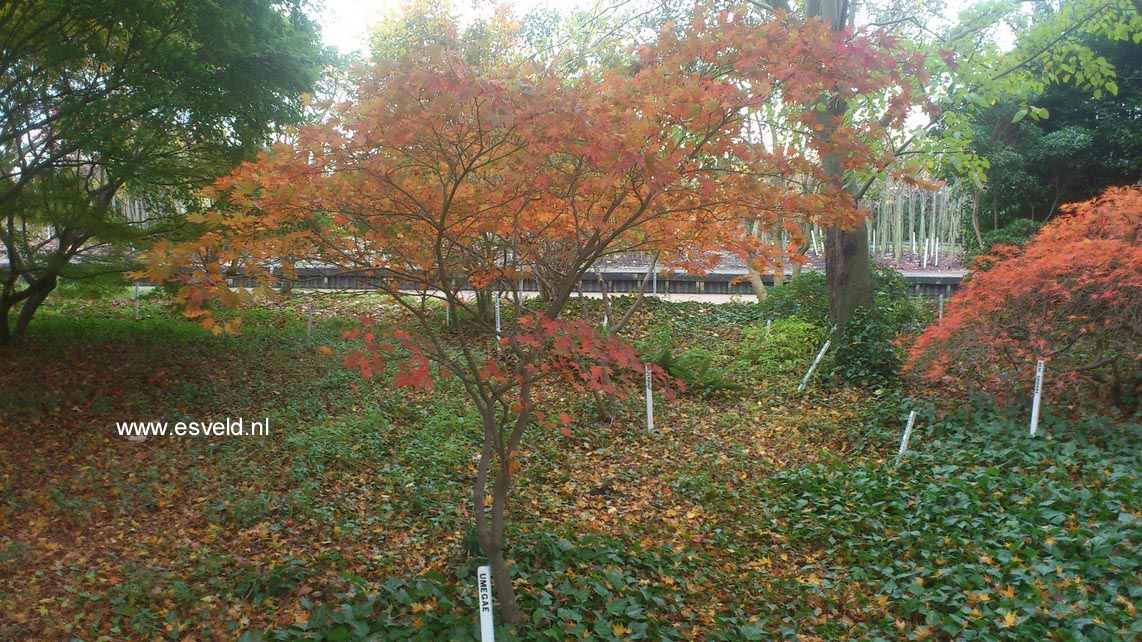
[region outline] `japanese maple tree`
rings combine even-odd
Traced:
[[[809,131],[822,131],[821,95],[885,91],[913,69],[870,35],[836,34],[818,21],[750,24],[742,13],[698,11],[688,25],[667,24],[654,44],[632,50],[628,65],[560,78],[551,66],[476,64],[444,46],[433,46],[362,69],[348,99],[334,106],[328,119],[299,133],[296,144],[278,147],[219,182],[211,194],[218,207],[198,220],[208,230],[193,243],[159,245],[149,256],[151,278],[179,280],[187,313],[216,328],[210,306],[242,300],[225,282],[231,269],[269,281],[277,264],[288,273],[294,261],[311,260],[369,280],[405,314],[378,314],[352,335],[361,342],[345,361],[366,376],[392,375],[395,385],[429,387],[444,377],[457,380],[480,415],[481,450],[472,496],[477,535],[489,560],[505,621],[520,618],[503,551],[506,507],[524,433],[535,427],[569,431],[570,416],[549,417],[542,394],[553,384],[620,397],[641,379],[645,367],[625,340],[563,315],[583,275],[605,255],[632,250],[656,251],[665,264],[692,271],[706,270],[726,251],[773,257],[756,236],[742,235],[742,219],[797,225],[805,218],[852,226],[865,215],[838,186],[813,194],[790,191],[772,177],[821,175],[817,161],[753,141],[745,117],[752,105],[781,101]],[[852,166],[883,162],[871,150],[868,123],[833,120],[819,146]],[[549,298],[535,314],[522,305],[518,283],[545,269]],[[472,290],[492,298],[507,292],[512,313],[499,331],[468,294]],[[447,328],[431,303],[435,299],[475,321]],[[652,369],[661,389],[671,389],[663,371]]]
[[[929,328],[912,347],[907,369],[928,383],[963,393],[982,390],[995,394],[1002,402],[1030,394],[1037,359],[1046,360],[1045,394],[1067,403],[1082,403],[1102,399],[1129,415],[1137,411],[1142,375],[1142,189],[1135,187],[1112,188],[1096,199],[1064,207],[1064,214],[1042,230],[1022,251],[1013,246],[1001,246],[983,260],[988,269],[972,273],[964,289],[950,300],[943,319]]]

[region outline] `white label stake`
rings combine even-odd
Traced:
[[[313,323],[313,310],[309,308],[307,318],[306,344],[310,344],[311,340],[311,336]]]
[[[134,289],[134,318],[136,321],[140,319],[140,302],[139,297],[140,291],[138,282],[136,282]]]
[[[803,392],[823,357],[832,343],[830,338],[825,343],[807,372],[798,388],[798,392]]]
[[[494,642],[494,624],[492,602],[490,566],[479,566],[477,570],[478,584],[478,590],[481,636],[482,642]]]
[[[1044,360],[1037,360],[1036,375],[1034,389],[1034,394],[1030,427],[1030,435],[1035,437],[1037,430],[1037,426],[1039,418],[1041,400],[1042,386],[1045,364]]]
[[[654,432],[653,402],[652,379],[650,364],[646,364],[645,369],[646,401],[647,425],[648,432]]]
[[[499,342],[502,336],[501,309],[500,298],[497,293],[494,304],[495,329],[497,344],[497,349],[502,351],[502,347]]]
[[[938,317],[941,321],[943,317],[944,303],[944,299],[943,295],[939,295],[938,300]]]
[[[913,428],[916,415],[916,410],[912,410],[907,421],[906,427],[896,459],[896,463],[898,464],[906,451]]]

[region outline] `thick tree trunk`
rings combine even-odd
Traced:
[[[872,308],[872,300],[871,269],[866,226],[862,225],[849,231],[833,227],[828,229],[826,235],[826,277],[829,296],[829,312],[832,323],[842,330],[858,307]]]
[[[826,231],[825,256],[830,318],[843,335],[845,326],[857,307],[872,307],[871,264],[869,254],[867,225],[863,222],[852,230],[832,226]],[[848,21],[849,3],[845,0],[807,0],[804,11],[806,19],[822,18],[837,32],[841,31]],[[822,155],[822,166],[829,181],[835,186],[852,192],[852,185],[847,184],[840,152],[832,152]],[[828,101],[822,136],[829,140],[847,110],[847,103],[835,98],[822,97]]]

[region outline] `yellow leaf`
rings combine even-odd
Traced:
[[[617,623],[612,624],[612,631],[613,635],[617,636],[626,635],[632,633],[632,629],[628,628],[621,623]]]
[[[1018,618],[1014,612],[1009,612],[1004,615],[999,625],[1003,628],[1009,628],[1013,627],[1016,623]]]

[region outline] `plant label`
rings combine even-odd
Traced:
[[[829,348],[831,344],[831,338],[826,340],[823,346],[805,375],[801,383],[798,388],[798,392],[803,392],[806,388],[816,369]]]
[[[648,432],[654,432],[653,402],[652,377],[650,365],[646,363],[645,370],[646,402],[647,424]]]
[[[494,624],[492,604],[491,581],[490,566],[479,566],[477,570],[480,625],[482,642],[494,642]]]
[[[1030,429],[1030,435],[1035,436],[1037,432],[1037,427],[1040,410],[1043,377],[1044,375],[1045,364],[1044,360],[1037,360],[1036,372]]]
[[[912,410],[909,415],[906,426],[896,459],[897,465],[906,451],[914,425],[916,414],[916,410]]]
[[[502,331],[501,303],[499,295],[497,296],[494,301],[495,329],[497,338],[501,337]]]

